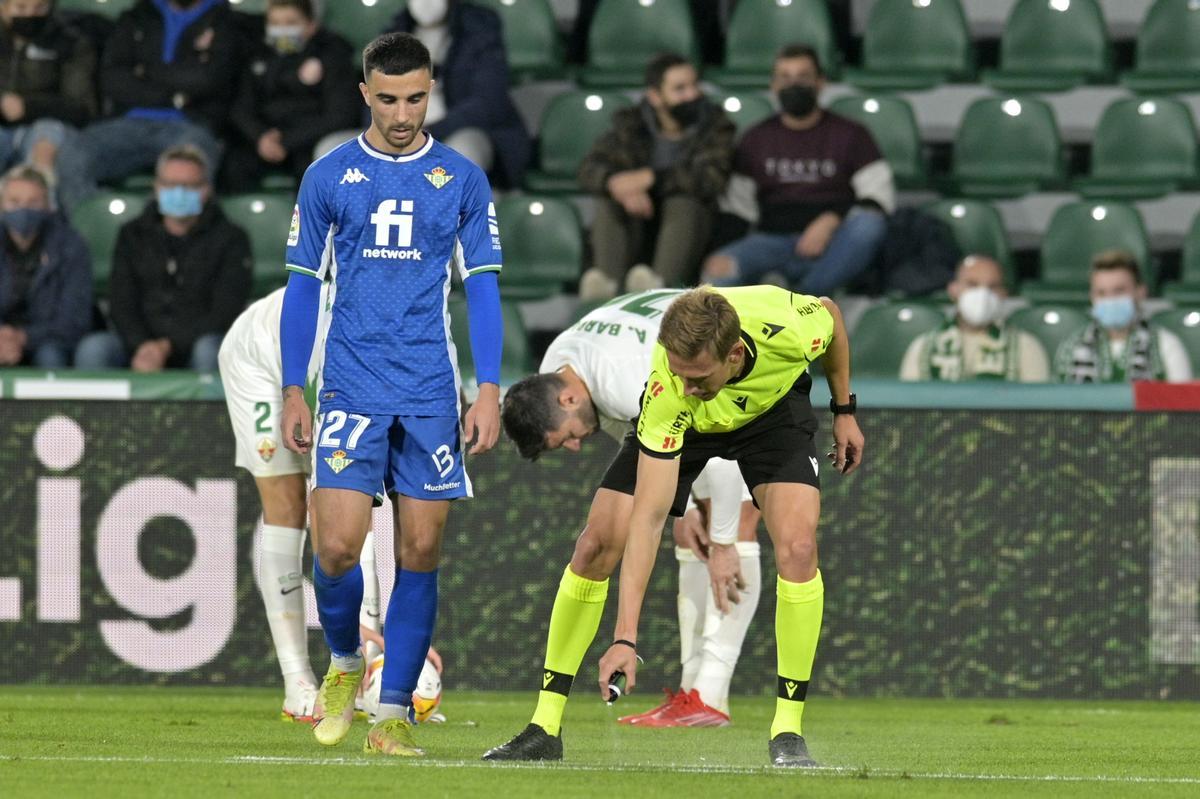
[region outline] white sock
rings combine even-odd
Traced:
[[[385,704],[381,703],[375,715],[375,722],[377,723],[386,719],[393,718],[408,718],[409,707],[396,704]]]
[[[753,619],[760,598],[762,582],[761,577],[760,545],[756,542],[738,542],[736,546],[739,554],[742,573],[746,588],[740,592],[741,598],[729,614],[722,616],[717,609],[710,590],[707,602],[699,668],[694,685],[704,703],[728,715],[728,698],[731,681],[748,629]]]
[[[682,672],[680,686],[683,691],[690,691],[693,687],[702,662],[702,637],[706,596],[710,593],[707,565],[697,557],[691,549],[676,547],[675,553],[679,566],[679,584],[677,602],[680,633]]]
[[[304,543],[304,530],[264,524],[261,542],[259,585],[276,653],[285,682],[288,686],[298,682],[315,683],[308,651],[307,627],[305,623],[302,560],[300,556]]]
[[[364,661],[360,650],[353,655],[341,656],[331,655],[331,665],[341,672],[353,672],[358,670],[363,667]]]
[[[372,531],[367,532],[359,562],[363,575],[364,592],[360,615],[360,624],[378,633],[382,628],[380,608],[380,590],[376,560],[374,536]],[[378,645],[372,641],[366,641],[364,645],[364,658],[370,663],[381,651]]]

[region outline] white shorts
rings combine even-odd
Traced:
[[[281,365],[266,363],[231,330],[225,339],[219,353],[219,365],[228,410],[236,442],[235,465],[245,469],[257,478],[311,473],[311,459],[288,450],[283,446],[279,422],[282,410],[281,381]]]
[[[742,477],[737,462],[713,457],[707,464],[692,484],[692,495],[689,499],[689,507],[693,498],[711,500],[710,535],[719,542],[731,542],[737,540],[740,523],[741,503],[752,501],[752,496]]]

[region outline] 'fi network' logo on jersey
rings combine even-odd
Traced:
[[[399,212],[397,212],[397,199],[387,199],[380,202],[376,210],[369,218],[375,229],[375,248],[363,248],[361,257],[368,258],[404,260],[421,260],[421,250],[412,247],[414,203],[411,199],[399,201]],[[400,249],[392,249],[393,229],[395,230],[395,246]]]

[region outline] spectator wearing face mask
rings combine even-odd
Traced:
[[[0,0],[0,64],[7,65],[0,69],[0,169],[20,162],[36,166],[58,187],[58,195],[69,210],[87,193],[87,160],[79,142],[78,129],[92,120],[97,110],[95,82],[96,53],[86,37],[63,23],[53,11],[53,0]]]
[[[32,365],[43,368],[69,367],[71,354],[92,318],[92,280],[90,255],[82,237],[70,227],[65,218],[53,211],[49,185],[37,168],[22,165],[13,168],[0,179],[0,224],[3,228],[3,243],[0,247],[0,366]]]
[[[110,315],[116,333],[105,331],[87,335],[76,352],[77,367],[96,369],[130,366],[136,372],[156,372],[168,367],[189,368],[198,371],[215,371],[221,339],[247,302],[252,278],[252,257],[247,233],[225,217],[212,195],[208,163],[202,151],[188,144],[165,150],[158,160],[155,181],[155,202],[148,203],[144,213],[121,228],[115,246],[110,284]]]
[[[580,187],[598,197],[591,233],[593,264],[580,279],[580,299],[591,301],[611,298],[620,290],[641,291],[666,285],[676,286],[693,281],[708,240],[718,198],[726,186],[732,166],[735,126],[719,107],[707,101],[700,89],[696,69],[685,57],[665,52],[652,58],[645,69],[645,94],[639,106],[615,112],[610,129],[598,139],[580,166]]]
[[[849,284],[869,267],[886,233],[886,214],[894,210],[895,194],[892,172],[869,132],[858,123],[820,108],[817,101],[825,82],[818,54],[806,45],[790,45],[782,49],[774,62],[770,84],[783,111],[751,128],[738,143],[733,174],[722,207],[757,227],[757,231],[710,256],[704,265],[703,280],[719,285],[757,284],[769,275],[780,276],[796,292],[825,296]]]
[[[312,0],[270,0],[267,6],[265,44],[253,55],[242,81],[231,119],[238,135],[223,163],[223,187],[235,192],[255,190],[262,175],[271,170],[288,172],[299,180],[312,160],[314,145],[326,135],[357,125],[362,104],[358,91],[353,48],[340,36],[320,26],[318,10]]]
[[[1061,345],[1056,357],[1055,371],[1059,381],[1069,383],[1119,383],[1138,380],[1185,382],[1192,379],[1191,365],[1184,345],[1174,333],[1149,322],[1142,309],[1147,293],[1137,261],[1131,253],[1115,250],[1098,254],[1093,260],[1090,278],[1091,323]]]
[[[433,63],[435,80],[429,100],[424,129],[436,139],[463,154],[487,172],[493,185],[503,188],[519,188],[531,155],[531,141],[519,114],[509,95],[509,73],[499,17],[491,10],[471,3],[454,0],[408,0],[405,9],[393,21],[391,30],[414,34],[429,50]]]
[[[955,316],[939,330],[924,334],[913,341],[906,352],[900,370],[900,379],[907,381],[952,381],[986,379],[1031,383],[1048,381],[1050,376],[1048,357],[1038,340],[1028,333],[1006,327],[1002,319],[1003,304],[1008,295],[1003,279],[1003,270],[995,260],[986,256],[969,255],[957,265],[954,280],[945,287],[956,308]]]

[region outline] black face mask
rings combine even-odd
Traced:
[[[810,114],[817,106],[817,95],[815,89],[811,86],[800,84],[794,84],[785,87],[778,92],[778,97],[781,107],[788,115],[796,117],[804,117]]]
[[[705,97],[701,96],[691,100],[668,107],[668,112],[681,127],[687,128],[698,122],[701,117],[706,102]]]
[[[15,36],[25,39],[32,39],[37,37],[44,29],[48,20],[48,15],[42,15],[38,16],[22,16],[12,17],[10,23],[10,29]]]

